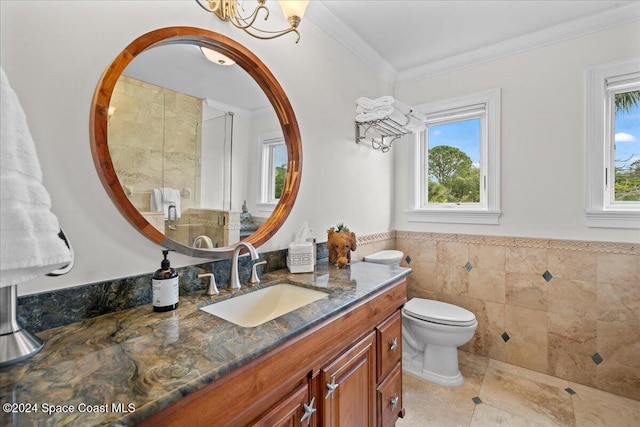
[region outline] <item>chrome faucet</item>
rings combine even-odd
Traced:
[[[246,242],[240,242],[235,248],[233,254],[231,269],[230,289],[240,289],[241,287],[239,278],[238,267],[238,262],[239,254],[243,246],[248,249],[252,260],[255,260],[259,258],[259,256],[255,248],[250,243]]]

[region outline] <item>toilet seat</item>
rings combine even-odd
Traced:
[[[429,322],[454,326],[470,326],[476,323],[475,315],[471,312],[461,307],[455,305],[437,301],[419,298],[413,298],[405,304],[403,311],[406,315]]]

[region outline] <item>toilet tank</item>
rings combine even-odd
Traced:
[[[364,257],[364,261],[368,262],[381,264],[398,266],[403,257],[403,252],[398,250],[383,250]]]

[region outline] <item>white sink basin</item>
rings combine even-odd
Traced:
[[[289,284],[279,284],[245,294],[203,307],[200,309],[242,327],[254,327],[318,300],[327,297],[327,293]]]

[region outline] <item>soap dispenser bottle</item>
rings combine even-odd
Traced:
[[[153,310],[157,312],[163,312],[176,309],[178,305],[179,295],[179,289],[178,274],[176,270],[170,267],[170,262],[167,257],[169,250],[162,250],[164,257],[161,263],[161,268],[155,271],[152,279],[153,301]]]

